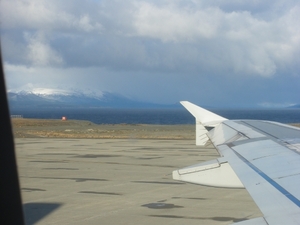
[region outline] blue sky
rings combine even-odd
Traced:
[[[1,22],[1,42],[8,89],[21,89],[26,87],[87,89],[114,92],[138,100],[160,103],[173,103],[183,100],[189,100],[197,104],[216,107],[233,106],[237,107],[282,106],[300,103],[300,1],[283,0],[249,1],[230,0],[226,1],[178,0],[92,0],[50,0],[2,0],[0,4]]]

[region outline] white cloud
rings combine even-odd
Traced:
[[[257,75],[268,77],[274,75],[279,67],[295,59],[291,59],[295,52],[300,52],[299,43],[299,37],[300,33],[297,25],[300,15],[299,7],[295,6],[284,14],[271,20],[265,20],[261,16],[257,16],[247,11],[222,11],[217,7],[209,7],[189,8],[191,7],[180,8],[180,5],[168,4],[162,6],[144,2],[138,4],[138,11],[135,18],[136,35],[148,37],[160,40],[163,42],[176,42],[176,44],[186,43],[193,44],[202,58],[205,54],[209,54],[212,61],[217,63],[219,59],[232,66],[232,71],[238,74]],[[220,52],[227,52],[223,55],[216,54],[214,45],[219,43],[218,48]],[[226,65],[218,65],[223,67]]]
[[[1,2],[1,6],[2,10],[1,11],[3,24],[4,28],[14,28],[23,27],[35,29],[40,29],[43,25],[45,30],[57,26],[61,25],[61,22],[66,23],[70,23],[72,16],[65,12],[61,12],[55,5],[52,1],[36,0],[5,0]]]
[[[96,31],[101,31],[102,25],[98,22],[94,21],[86,11],[78,12],[71,10],[77,3],[80,8],[80,4],[86,3],[81,1],[65,2],[58,1],[36,0],[1,0],[1,15],[2,27],[6,29],[30,29],[60,31],[60,32],[81,31],[87,32]],[[67,7],[69,3],[71,7]]]
[[[147,2],[139,2],[137,5],[137,10],[135,17],[134,25],[136,29],[137,35],[160,39],[164,42],[170,41],[181,42],[187,42],[196,41],[200,38],[204,38],[207,39],[215,37],[218,28],[220,24],[220,19],[219,17],[221,13],[218,8],[211,8],[204,10],[197,10],[197,11],[187,8],[182,8],[172,4],[161,7],[155,5]]]
[[[293,106],[297,104],[298,103],[290,103],[286,102],[282,103],[266,102],[261,103],[257,104],[261,107],[268,108],[284,108]]]
[[[29,34],[25,34],[25,38],[26,38],[28,42],[28,47],[27,45],[28,51],[27,56],[32,65],[37,66],[38,66],[58,65],[63,63],[63,59],[62,58],[57,51],[56,51],[47,43],[45,35],[42,33],[38,33],[30,37],[30,35]]]
[[[100,31],[102,28],[101,24],[97,23],[94,24],[96,25],[92,25],[91,19],[89,15],[82,15],[79,19],[78,24],[81,29],[86,32],[90,32],[91,31],[96,30]]]

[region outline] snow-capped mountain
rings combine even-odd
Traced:
[[[92,90],[87,90],[69,89],[69,90],[49,88],[30,88],[32,89],[14,90],[8,90],[8,96],[9,104],[11,108],[30,108],[37,107],[41,108],[58,107],[60,108],[65,107],[107,107],[116,108],[149,107],[161,107],[161,105],[154,104],[150,103],[146,103],[135,101],[118,94],[107,92],[98,91]]]
[[[22,87],[18,89],[12,89],[8,90],[9,93],[24,94],[34,94],[40,96],[46,97],[53,96],[60,96],[83,95],[94,98],[102,98],[103,94],[103,92],[98,90],[86,89],[81,89],[69,87],[70,88],[47,88],[35,87],[29,84]]]

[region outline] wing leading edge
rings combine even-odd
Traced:
[[[196,143],[203,145],[210,139],[221,156],[217,159],[173,171],[173,179],[202,185],[218,187],[229,187],[238,188],[245,187],[264,215],[263,217],[236,223],[241,225],[260,224],[278,225],[281,224],[300,224],[300,165],[299,161],[300,143],[300,129],[282,124],[268,121],[242,120],[228,120],[193,104],[188,102],[181,102],[196,119],[196,134],[197,134],[197,126],[202,126],[202,134],[196,136]],[[198,137],[205,141],[197,141]]]

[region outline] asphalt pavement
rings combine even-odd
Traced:
[[[195,146],[193,140],[167,140],[115,139],[79,139],[17,138],[15,139],[22,196],[26,221],[27,224],[167,224],[198,224],[228,224],[260,216],[260,212],[245,189],[231,189],[207,187],[197,185],[182,183],[172,180],[171,174],[173,170],[219,157],[213,146],[199,147]]]

